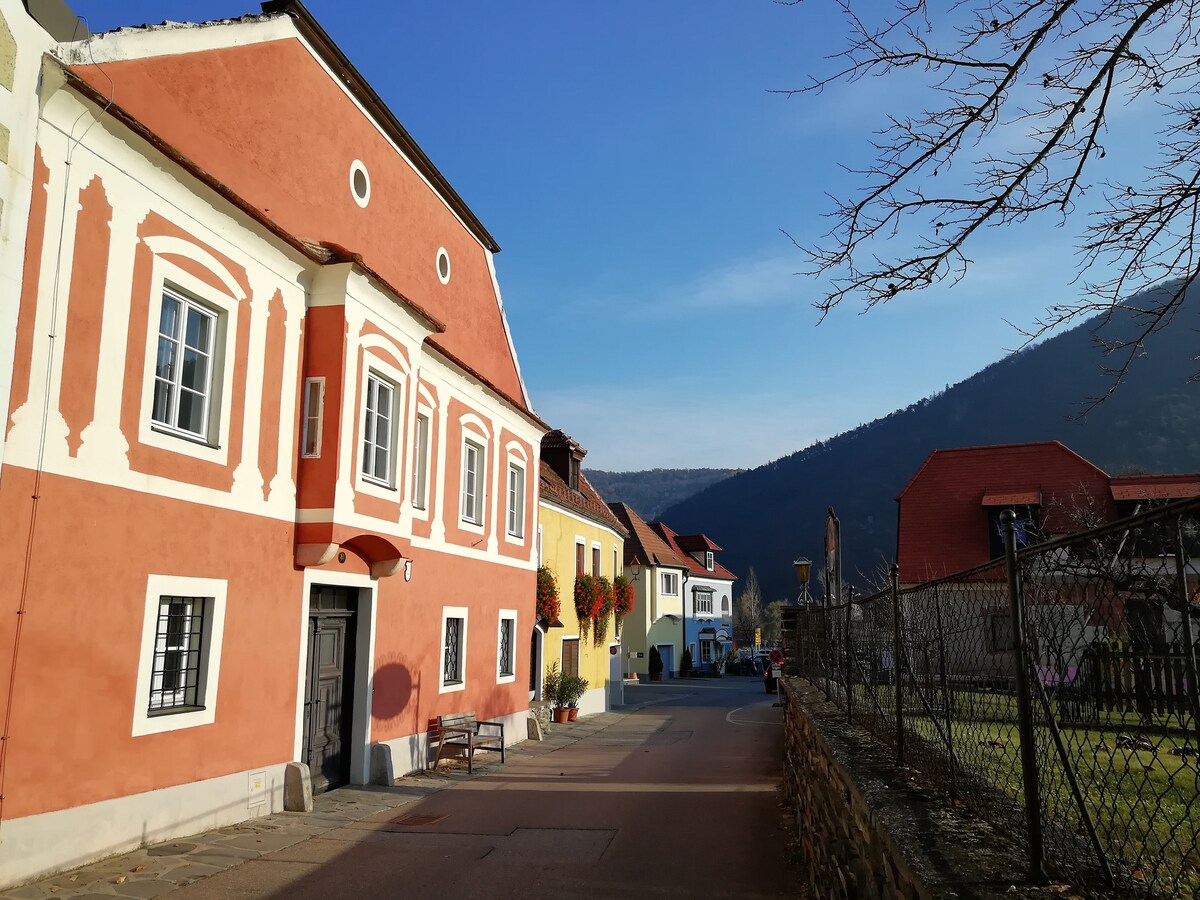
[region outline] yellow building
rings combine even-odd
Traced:
[[[624,559],[625,573],[634,586],[634,607],[623,623],[623,648],[626,672],[644,680],[649,677],[651,647],[658,649],[663,663],[662,678],[678,677],[685,641],[685,588],[690,569],[689,560],[674,550],[626,503],[613,503],[609,508],[628,535]]]
[[[603,711],[622,702],[622,655],[616,617],[610,614],[600,620],[580,622],[573,599],[577,574],[602,576],[610,582],[623,571],[625,530],[579,469],[585,450],[564,432],[555,429],[544,436],[541,446],[538,541],[539,563],[552,571],[557,581],[560,609],[557,622],[540,622],[534,636],[537,677],[531,685],[533,699],[542,699],[546,669],[556,663],[562,673],[579,675],[588,681],[587,691],[578,703],[581,713],[588,714]]]

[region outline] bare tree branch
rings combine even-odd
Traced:
[[[1136,321],[1135,335],[1101,344],[1112,358],[1110,393],[1121,382],[1151,334],[1169,325],[1200,270],[1196,252],[1200,197],[1200,0],[896,0],[891,17],[877,13],[863,0],[836,0],[851,33],[846,48],[832,57],[832,73],[783,94],[818,93],[831,86],[912,70],[925,71],[933,105],[918,114],[889,113],[873,142],[874,161],[857,172],[863,186],[855,196],[833,198],[832,227],[823,241],[809,247],[788,236],[808,257],[807,274],[829,278],[829,292],[815,304],[822,317],[850,297],[869,309],[903,294],[961,280],[972,263],[969,252],[985,228],[1021,224],[1036,215],[1053,214],[1063,223],[1082,210],[1077,300],[1054,304],[1022,334],[1030,341],[1084,314],[1112,313],[1122,301],[1158,285],[1139,308],[1126,310]],[[1104,143],[1112,109],[1140,99],[1152,99],[1165,125],[1159,133],[1159,154],[1133,183],[1102,181],[1100,199],[1080,203],[1091,187],[1089,176],[1107,153]],[[803,6],[806,0],[776,0],[784,6]]]

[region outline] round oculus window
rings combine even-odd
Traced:
[[[446,284],[450,281],[451,269],[449,257],[445,248],[439,248],[436,259],[436,265],[438,277],[442,284]]]
[[[350,186],[353,198],[360,207],[365,208],[369,203],[371,191],[370,177],[364,164],[358,160],[353,160],[350,169]]]

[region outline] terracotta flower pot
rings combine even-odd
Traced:
[[[569,707],[567,711],[568,711],[569,715],[569,721],[573,722],[577,720],[579,711],[577,707]]]
[[[554,722],[558,724],[565,724],[570,720],[569,711],[566,707],[557,707],[552,710],[552,717]]]

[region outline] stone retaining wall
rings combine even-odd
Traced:
[[[900,777],[894,766],[894,752],[847,722],[845,712],[828,703],[815,686],[794,677],[780,680],[785,712],[785,797],[796,818],[797,862],[812,897],[834,900],[879,900],[897,898],[912,900],[953,897],[997,898],[1038,892],[1024,879],[1021,855],[999,839],[985,823],[948,811],[946,805]]]

